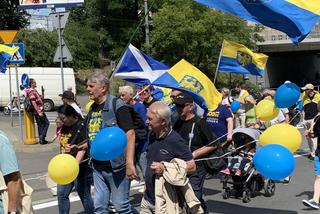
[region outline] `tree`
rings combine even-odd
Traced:
[[[17,42],[25,43],[25,52],[26,66],[34,67],[32,66],[46,67],[55,66],[53,59],[57,45],[57,34],[54,32],[49,32],[42,29],[29,30],[25,29],[25,30],[20,31],[17,37]]]
[[[18,9],[19,1],[20,0],[3,0],[1,1],[0,12],[0,29],[3,30],[19,30],[25,27],[28,23],[27,17],[27,13]]]
[[[213,79],[214,74],[218,59],[223,39],[227,39],[241,43],[253,48],[256,47],[251,37],[254,30],[254,26],[248,26],[246,22],[238,18],[210,9],[191,0],[168,0],[163,6],[154,16],[153,22],[154,28],[151,34],[152,55],[157,59],[162,60],[169,65],[173,65],[183,58],[190,62],[204,72],[209,78]]]

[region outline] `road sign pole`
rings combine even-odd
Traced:
[[[20,95],[19,86],[18,71],[17,65],[15,65],[16,80],[17,94],[18,107],[19,119],[20,133],[21,139],[23,142],[23,132],[22,125],[21,110]]]
[[[13,127],[13,116],[12,111],[13,107],[12,100],[12,91],[11,76],[11,69],[9,66],[9,93],[10,93],[9,97],[10,101],[9,100],[10,106],[11,111],[10,109],[11,124],[11,127]]]
[[[61,73],[62,89],[62,94],[63,92],[65,87],[64,86],[64,79],[63,62],[63,52],[62,41],[61,24],[61,15],[62,14],[58,13],[58,26],[59,24],[58,33],[59,40],[60,56],[60,61]]]

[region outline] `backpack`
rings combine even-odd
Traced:
[[[36,110],[35,109],[30,99],[28,93],[24,100],[24,108],[27,112],[32,113]]]
[[[217,148],[211,153],[205,156],[204,158],[211,158],[213,159],[203,160],[203,163],[205,167],[207,173],[211,175],[215,175],[221,170],[225,167],[226,167],[227,163],[226,158],[218,158],[225,154],[222,147],[221,147],[220,143],[217,144]],[[194,132],[199,135],[200,134],[200,130],[199,130],[201,118],[198,117],[197,116],[189,136],[193,137],[194,136]],[[191,145],[192,137],[189,142],[189,148]]]

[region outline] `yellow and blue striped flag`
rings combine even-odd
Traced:
[[[218,71],[228,73],[234,73],[256,75],[263,76],[268,57],[267,55],[259,53],[254,53],[244,45],[229,41],[225,40],[223,42],[218,68]]]
[[[169,70],[169,74],[179,83],[179,88],[189,90],[199,95],[203,98],[204,102],[206,103],[199,106],[205,106],[211,111],[216,109],[221,102],[222,96],[216,88],[215,86],[209,78],[197,68],[188,62],[186,60],[182,59]],[[199,104],[199,101],[194,100]],[[193,98],[196,99],[198,98]]]
[[[285,33],[289,36],[294,43],[299,43],[307,36],[319,20],[320,12],[320,0],[194,0],[197,2],[223,11],[236,16],[276,29]]]
[[[11,58],[11,54],[12,55],[18,51],[19,47],[12,47],[14,48],[1,44],[0,45],[0,72],[5,73],[6,70]]]

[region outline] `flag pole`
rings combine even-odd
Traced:
[[[134,100],[135,99],[142,93],[149,88],[150,88],[151,85],[148,85],[145,87],[132,98]]]
[[[216,68],[214,79],[213,84],[215,84],[218,73],[219,66],[222,53],[224,42],[225,41],[223,41],[219,55],[218,62]]]

